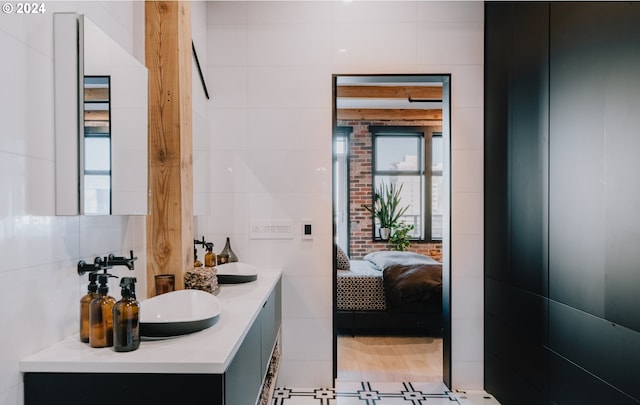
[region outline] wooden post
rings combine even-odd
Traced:
[[[183,275],[186,269],[193,267],[193,208],[192,131],[192,78],[191,15],[190,3],[185,1],[145,1],[145,45],[146,63],[149,73],[149,213],[146,224],[147,244],[147,292],[149,297],[155,295],[154,276],[158,274],[174,274],[176,289],[184,289]]]

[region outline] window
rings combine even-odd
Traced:
[[[334,213],[334,222],[336,225],[335,242],[349,255],[349,163],[349,136],[352,131],[352,127],[337,127],[334,139]]]
[[[443,213],[442,186],[443,152],[442,133],[433,133],[428,128],[418,127],[369,127],[373,137],[373,182],[374,188],[378,188],[382,183],[389,184],[402,185],[401,200],[400,206],[409,206],[401,219],[405,223],[413,225],[412,239],[417,240],[429,241],[442,239],[442,217]],[[374,223],[374,237],[379,234],[379,224]]]

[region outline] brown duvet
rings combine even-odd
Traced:
[[[398,306],[412,302],[419,301],[426,301],[434,295],[442,292],[442,265],[439,263],[435,264],[397,264],[386,267],[383,271],[383,282],[386,296],[390,307]]]

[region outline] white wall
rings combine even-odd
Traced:
[[[195,58],[192,67],[192,100],[193,112],[192,116],[193,156],[193,162],[194,216],[207,215],[211,212],[210,195],[211,170],[210,159],[210,143],[208,115],[208,101],[198,71]],[[211,91],[209,81],[207,77],[207,1],[191,1],[192,35],[193,42],[208,91]],[[203,235],[198,228],[198,220],[194,224],[194,239],[200,239]],[[203,261],[205,250],[199,247],[199,260]]]
[[[211,150],[210,215],[196,218],[197,230],[215,242],[217,251],[221,250],[225,235],[231,237],[232,245],[241,260],[261,266],[283,267],[283,354],[278,386],[330,386],[332,382],[332,273],[331,164],[332,74],[407,73],[452,73],[452,190],[453,388],[482,388],[483,384],[483,181],[483,2],[389,1],[319,2],[215,2],[208,3],[207,78],[212,99],[208,104]],[[289,240],[250,240],[249,224],[262,219],[287,219],[294,223],[295,237]],[[305,218],[315,221],[315,235],[313,241],[301,241],[299,225]]]
[[[139,258],[134,274],[140,282],[139,292],[145,292],[145,217],[54,217],[53,51],[53,12],[82,12],[140,60],[144,62],[144,11],[142,2],[45,2],[46,13],[37,15],[0,14],[0,286],[0,321],[3,327],[0,349],[0,405],[23,404],[22,377],[18,370],[18,360],[78,331],[78,301],[86,291],[86,277],[77,276],[76,267],[80,259],[88,260],[111,253],[122,255],[132,249]],[[114,275],[122,276],[128,272],[125,267],[113,268]],[[113,295],[118,297],[117,281],[111,284]]]

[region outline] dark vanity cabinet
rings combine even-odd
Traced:
[[[240,404],[253,404],[258,397],[269,368],[270,362],[273,356],[274,361],[278,361],[278,352],[274,353],[274,349],[277,339],[281,322],[281,304],[280,281],[274,291],[264,305],[259,316],[250,329],[232,362],[223,376],[224,396],[219,404],[231,405]]]
[[[229,365],[223,373],[164,373],[160,371],[151,373],[102,372],[24,372],[25,405],[53,405],[57,404],[72,405],[110,405],[122,401],[143,404],[198,404],[221,405],[253,405],[257,403],[263,390],[263,383],[279,360],[279,335],[281,323],[281,282],[278,274],[278,279],[250,325]],[[200,347],[190,347],[178,346],[180,351],[198,351]],[[105,355],[117,356],[119,354],[105,351]],[[221,322],[211,328],[224,327]],[[181,338],[176,338],[173,343],[178,344]],[[144,341],[139,350],[145,350]],[[158,364],[157,368],[161,370],[163,364]],[[207,364],[207,359],[203,358],[202,363]],[[76,344],[74,340],[67,345]]]

